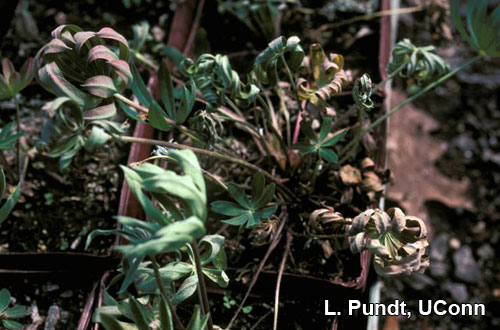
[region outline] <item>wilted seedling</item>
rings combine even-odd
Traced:
[[[13,307],[9,307],[11,303],[11,297],[10,292],[6,289],[2,289],[0,292],[0,319],[2,324],[6,329],[13,330],[24,329],[23,325],[15,320],[23,318],[31,314],[30,308],[22,305],[14,305]]]
[[[275,187],[274,183],[266,186],[264,177],[259,171],[253,176],[252,189],[252,193],[250,197],[246,195],[243,189],[234,183],[228,183],[229,194],[237,203],[226,201],[216,201],[211,203],[212,210],[217,213],[233,217],[233,218],[226,220],[221,221],[231,225],[239,226],[246,223],[246,228],[254,227],[260,223],[262,219],[270,218],[275,212],[278,206],[274,205],[268,206],[274,197]]]
[[[389,74],[395,74],[399,73],[400,76],[407,77],[415,79],[418,83],[422,83],[432,81],[440,77],[448,72],[450,68],[449,64],[443,59],[435,53],[435,46],[417,47],[408,39],[404,39],[397,43],[392,52],[392,59],[389,65],[388,70]]]
[[[302,130],[308,139],[308,142],[301,142],[294,145],[294,149],[298,149],[302,155],[308,155],[306,154],[316,153],[323,159],[331,163],[338,163],[338,157],[332,147],[347,134],[347,130],[343,130],[332,137],[329,135],[331,127],[332,119],[331,117],[326,117],[323,122],[320,129],[319,135],[316,135],[310,126],[306,124],[302,125]]]
[[[374,253],[374,266],[377,273],[383,276],[389,276],[401,274],[409,274],[416,271],[423,272],[429,263],[428,256],[424,254],[428,245],[426,224],[419,218],[405,215],[399,208],[390,208],[387,213],[377,209],[370,209],[360,214],[352,220],[352,224],[348,230],[350,236],[350,248],[353,253],[359,253],[364,250],[368,250]]]
[[[44,88],[58,97],[67,97],[84,109],[86,118],[98,119],[109,118],[116,113],[114,95],[124,90],[132,80],[132,75],[129,65],[129,47],[126,39],[111,28],[106,27],[97,32],[85,31],[75,25],[61,25],[52,32],[53,39],[39,50],[36,58],[37,66],[37,79]]]
[[[110,139],[113,134],[124,134],[123,126],[111,121],[92,117],[90,118],[86,117],[81,107],[68,97],[59,97],[53,101],[46,104],[44,108],[52,118],[45,123],[42,130],[41,138],[36,145],[38,150],[45,153],[47,157],[59,158],[59,167],[62,170],[69,166],[73,158],[78,152],[82,148],[92,151],[102,146]]]
[[[298,89],[298,98],[301,100],[307,100],[316,106],[323,108],[326,107],[326,102],[332,97],[341,93],[343,87],[347,81],[347,77],[343,69],[344,63],[344,59],[342,55],[331,53],[327,57],[321,45],[317,44],[310,45],[310,51],[307,62],[311,73],[312,79],[308,79],[300,78],[297,83]]]

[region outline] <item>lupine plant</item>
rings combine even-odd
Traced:
[[[5,328],[11,330],[20,329],[24,329],[24,325],[15,320],[23,318],[31,314],[30,308],[22,305],[17,304],[11,307],[9,307],[11,304],[11,296],[10,292],[6,289],[2,289],[0,292],[0,321]]]
[[[193,60],[159,45],[168,58],[157,63],[140,54],[148,36],[148,25],[134,26],[134,39],[130,42],[108,26],[96,32],[85,31],[74,25],[63,25],[54,30],[51,40],[38,53],[35,60],[37,82],[56,97],[44,109],[50,114],[37,148],[47,156],[59,158],[61,170],[68,170],[75,155],[82,150],[90,152],[111,141],[122,143],[143,143],[158,146],[156,154],[140,163],[122,167],[126,182],[145,213],[145,220],[116,216],[118,228],[111,230],[95,230],[88,236],[87,247],[97,235],[118,235],[122,239],[115,249],[122,257],[122,262],[106,293],[103,306],[96,311],[93,319],[108,329],[215,329],[205,283],[207,279],[225,289],[230,281],[226,272],[228,260],[224,246],[230,235],[249,235],[253,246],[269,246],[269,252],[278,244],[283,232],[305,239],[305,247],[320,245],[325,252],[322,261],[340,253],[373,251],[376,271],[383,276],[423,271],[428,263],[426,252],[427,241],[425,223],[396,209],[385,211],[369,208],[382,194],[389,176],[374,165],[370,139],[372,131],[390,116],[480,58],[499,55],[499,8],[487,15],[487,1],[469,1],[466,7],[466,28],[461,20],[458,0],[452,0],[451,11],[459,31],[479,55],[452,70],[445,60],[437,55],[433,47],[418,47],[406,39],[396,44],[386,79],[375,85],[366,73],[352,79],[345,71],[349,65],[340,54],[326,52],[320,44],[311,44],[307,50],[298,36],[276,37],[256,57],[250,71],[243,75],[234,70],[227,56],[220,54],[203,54]],[[397,77],[403,77],[409,83],[415,83],[418,91],[386,113],[380,115],[380,88]],[[132,120],[146,123],[168,135],[168,141],[138,138],[125,135],[125,128],[116,117],[118,108]],[[29,67],[17,75],[6,61],[0,81],[1,98],[12,98],[30,81]],[[0,131],[0,147],[11,148],[21,132],[12,135],[12,123]],[[178,305],[195,301],[190,318],[182,319],[178,313]],[[19,195],[19,187],[1,208],[2,215],[8,214]],[[339,96],[345,87],[352,87],[352,99],[347,102]],[[5,180],[2,171],[0,192],[5,193]],[[227,329],[231,328],[242,307],[238,308]],[[145,80],[144,65],[149,69],[149,80]],[[206,181],[211,183],[208,197]]]

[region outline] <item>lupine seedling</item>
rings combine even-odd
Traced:
[[[237,203],[226,201],[216,201],[211,204],[212,210],[217,213],[233,217],[230,219],[221,221],[231,225],[238,226],[246,224],[246,228],[254,227],[260,224],[261,219],[266,219],[272,216],[277,210],[278,205],[268,205],[274,197],[275,187],[274,183],[266,185],[264,176],[258,172],[254,176],[252,182],[252,193],[249,197],[241,187],[234,183],[229,183],[228,188],[229,194]]]
[[[347,130],[344,130],[333,136],[329,136],[332,122],[332,117],[327,117],[322,124],[318,136],[309,125],[303,125],[303,132],[309,140],[298,143],[293,147],[299,150],[302,155],[312,154],[316,153],[321,158],[331,163],[337,163],[339,159],[338,156],[332,147],[336,144],[347,134]]]
[[[11,297],[10,292],[6,289],[2,289],[0,292],[0,319],[3,326],[7,329],[11,330],[24,329],[24,325],[15,320],[20,319],[30,315],[31,311],[28,307],[21,305],[16,305],[9,307],[11,304]]]

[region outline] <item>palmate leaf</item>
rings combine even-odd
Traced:
[[[308,139],[309,141],[300,142],[294,145],[293,148],[299,150],[302,155],[313,153],[317,153],[319,157],[331,163],[338,163],[338,156],[332,148],[336,144],[346,135],[348,131],[344,130],[336,134],[332,137],[329,137],[331,128],[332,118],[327,116],[322,123],[319,134],[317,135],[313,132],[311,127],[304,122],[303,131]]]
[[[242,225],[246,223],[246,227],[249,228],[258,225],[261,219],[265,219],[270,217],[277,211],[277,205],[266,206],[271,202],[274,197],[275,189],[274,183],[265,187],[265,178],[260,172],[256,172],[253,178],[252,188],[252,192],[251,196],[247,196],[243,189],[234,183],[229,183],[228,188],[229,194],[237,203],[226,201],[215,201],[211,203],[211,207],[214,212],[228,216],[232,216],[234,218],[223,220],[221,222],[236,226]]]

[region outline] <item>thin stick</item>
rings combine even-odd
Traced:
[[[287,231],[287,238],[285,248],[278,272],[278,276],[276,286],[275,294],[274,309],[274,313],[273,330],[278,330],[278,321],[279,303],[279,299],[281,283],[282,278],[286,263],[290,250],[293,237],[291,233]]]
[[[230,330],[237,318],[248,298],[253,288],[257,281],[259,276],[263,269],[269,257],[279,242],[279,238],[285,224],[287,217],[283,217],[283,219],[278,229],[274,235],[268,249],[265,254],[259,265],[255,274],[254,275],[245,295],[239,306],[237,310],[233,316],[225,330]]]
[[[161,293],[168,305],[169,309],[170,309],[177,329],[184,330],[185,330],[185,328],[182,323],[170,299],[162,282],[161,277],[161,273],[160,275],[158,264],[154,255],[150,255],[149,257],[152,263],[152,264],[154,271],[157,284]]]
[[[149,139],[127,136],[118,136],[118,139],[125,142],[134,143],[140,143],[145,144],[162,146],[170,148],[181,149],[187,149],[199,154],[203,154],[212,157],[235,163],[255,171],[259,172],[271,181],[275,183],[280,189],[288,195],[296,199],[299,199],[296,195],[271,174],[255,165],[238,158],[222,154],[217,152],[181,144],[157,140]]]
[[[203,275],[198,246],[196,240],[193,240],[192,247],[195,261],[196,271],[198,279],[201,296],[202,303],[204,311],[209,315],[208,322],[207,326],[209,330],[213,330],[213,323],[209,305],[207,292],[205,280]]]

